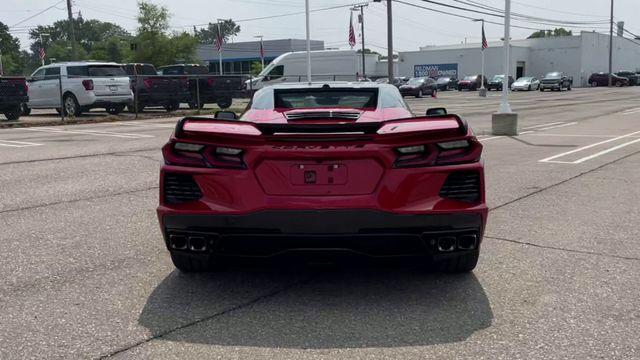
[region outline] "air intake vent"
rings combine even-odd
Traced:
[[[286,118],[289,120],[295,120],[318,119],[339,119],[356,120],[360,117],[361,113],[357,112],[339,111],[314,111],[312,112],[293,112],[285,113]]]
[[[477,202],[480,198],[480,175],[476,172],[455,172],[448,176],[440,191],[440,197],[467,202]]]
[[[166,173],[164,177],[164,191],[165,201],[168,203],[179,203],[197,200],[202,197],[202,192],[191,175],[186,174]]]

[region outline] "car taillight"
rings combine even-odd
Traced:
[[[94,84],[93,80],[87,79],[89,80],[84,80],[83,79],[82,84],[86,91],[89,91],[94,90]]]
[[[207,80],[207,83],[209,87],[213,86],[213,85],[215,81],[215,79],[211,77],[210,76]]]
[[[148,79],[144,79],[143,82],[146,89],[151,89],[152,85],[152,80],[147,78]]]
[[[398,156],[394,164],[394,168],[418,167],[422,166],[445,165],[476,162],[479,161],[482,150],[482,146],[475,138],[429,144],[395,148]]]
[[[245,165],[242,157],[243,151],[242,149],[223,147],[207,146],[200,144],[180,142],[175,142],[166,144],[162,149],[164,158],[166,164],[180,166],[200,167],[244,169]]]

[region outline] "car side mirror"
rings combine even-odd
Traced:
[[[235,112],[231,111],[217,111],[214,116],[216,119],[227,120],[237,120],[238,118],[237,114]]]
[[[426,116],[442,116],[447,115],[447,111],[446,108],[442,107],[438,107],[440,108],[430,108],[426,110]]]

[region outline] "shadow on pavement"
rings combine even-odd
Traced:
[[[463,341],[477,331],[490,326],[493,316],[489,302],[481,285],[473,274],[448,275],[444,274],[428,274],[419,270],[391,268],[361,269],[308,269],[292,272],[271,269],[254,271],[234,271],[192,276],[184,275],[175,271],[162,281],[150,296],[139,318],[139,323],[165,340],[226,346],[315,349],[334,348],[416,346]],[[278,288],[286,289],[251,303],[255,299],[271,292]],[[224,311],[244,303],[249,304],[230,311]],[[211,317],[204,321],[196,320]]]

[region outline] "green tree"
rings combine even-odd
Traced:
[[[259,61],[252,61],[250,69],[251,75],[255,76],[259,75],[262,70],[262,63]],[[265,66],[266,68],[266,63]]]
[[[552,30],[549,29],[545,30],[540,30],[533,33],[528,37],[529,39],[536,38],[552,37],[567,36],[572,36],[572,32],[571,30],[567,30],[563,28],[556,28]]]
[[[375,54],[380,55],[379,53],[368,48],[365,48],[364,51],[365,54]],[[357,53],[361,54],[362,53],[362,49],[358,49],[357,52]]]
[[[18,39],[13,37],[9,32],[9,27],[0,21],[0,52],[2,55],[2,65],[3,74],[8,75],[19,75],[23,73],[24,62],[20,52],[20,43]]]
[[[196,50],[198,42],[195,37],[185,32],[168,34],[169,24],[169,15],[168,11],[165,7],[141,1],[138,4],[139,13],[137,18],[139,22],[138,33],[133,41],[136,45],[136,50],[131,54],[130,59],[136,62],[141,62],[152,63],[157,66],[167,65],[178,61],[191,62],[196,62]]]
[[[218,23],[209,23],[206,28],[202,29],[195,29],[195,35],[198,40],[202,44],[213,44],[215,40],[218,35]],[[227,42],[232,36],[236,36],[241,30],[240,26],[236,24],[233,20],[229,19],[220,22],[220,32],[224,41]]]

